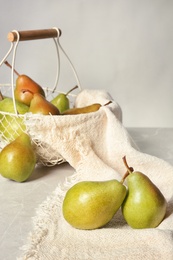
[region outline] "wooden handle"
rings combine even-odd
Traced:
[[[41,30],[36,30],[22,31],[18,31],[19,35],[19,41],[35,40],[49,38],[54,38],[58,36],[58,31],[56,30],[59,30],[59,36],[61,36],[61,30],[59,29],[43,29]],[[17,41],[18,37],[17,32],[13,31],[8,33],[7,38],[10,42],[14,42]]]

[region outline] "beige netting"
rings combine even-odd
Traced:
[[[20,133],[24,131],[32,135],[32,139],[34,148],[36,152],[39,163],[50,166],[61,163],[66,160],[54,150],[48,142],[46,142],[44,136],[40,136],[35,128],[36,132],[32,131],[32,125],[26,126],[26,121],[27,123],[29,118],[31,122],[32,117],[37,119],[36,125],[40,126],[40,120],[44,121],[51,116],[46,117],[42,116],[34,115],[27,113],[23,115],[19,114],[18,113],[15,100],[14,91],[15,86],[14,79],[15,63],[17,47],[20,41],[20,33],[14,30],[13,32],[18,36],[16,42],[12,42],[9,50],[5,56],[0,63],[0,67],[4,63],[9,55],[13,52],[12,61],[12,72],[10,78],[11,83],[5,84],[0,83],[0,91],[2,92],[3,96],[12,97],[13,101],[14,109],[14,113],[10,113],[5,111],[0,111],[0,151],[7,144],[16,138]],[[60,54],[59,49],[63,53],[69,63],[75,78],[76,83],[78,87],[78,91],[77,93],[81,91],[81,87],[79,79],[76,71],[71,61],[59,42],[60,30],[56,28],[52,28],[57,32],[57,37],[53,38],[55,45],[56,49],[57,61],[57,74],[55,79],[55,83],[52,89],[46,88],[43,87],[46,95],[46,99],[50,101],[59,93],[66,93],[67,91],[58,88],[58,84],[60,75]],[[70,93],[70,103],[73,104],[76,96],[76,94]],[[47,131],[51,131],[52,125],[49,125]]]
[[[33,146],[36,152],[37,156],[37,162],[47,166],[52,166],[56,164],[59,164],[65,161],[56,151],[52,149],[50,143],[45,141],[45,135],[40,136],[38,130],[36,129],[40,127],[40,121],[46,124],[48,118],[57,117],[60,116],[46,116],[35,114],[29,113],[23,114],[7,113],[9,112],[0,111],[0,150],[13,140],[23,132],[25,132],[31,135]],[[48,100],[51,100],[54,96],[58,94],[58,92],[53,92],[46,90],[46,95]],[[8,95],[9,87],[1,87],[2,92]],[[74,94],[70,96],[70,102],[73,103],[76,97]],[[49,124],[47,128],[47,132],[49,133],[54,125]],[[29,121],[31,125],[25,125]],[[34,122],[33,126],[31,122]],[[33,121],[32,120],[33,117]]]

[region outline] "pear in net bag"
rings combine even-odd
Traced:
[[[107,92],[98,90],[88,90],[84,89],[78,94],[75,101],[75,107],[82,107],[90,105],[94,103],[98,103],[102,105],[98,111],[89,113],[73,115],[46,116],[36,115],[28,115],[25,119],[25,123],[28,132],[31,136],[35,146],[39,159],[39,161],[46,165],[52,165],[66,161],[67,161],[75,168],[81,159],[81,154],[85,153],[92,148],[99,156],[104,157],[104,153],[107,154],[107,139],[104,140],[107,127],[106,116],[104,110],[107,109],[111,111],[118,121],[122,122],[122,114],[119,106]],[[103,106],[110,101],[112,101],[109,105]]]

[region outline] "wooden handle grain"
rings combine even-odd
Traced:
[[[59,28],[58,31],[56,29],[43,29],[39,30],[35,30],[23,31],[19,31],[18,30],[18,34],[15,31],[10,32],[8,33],[7,38],[10,42],[14,42],[17,41],[18,37],[18,36],[19,33],[19,41],[35,40],[42,39],[50,38],[54,38],[58,36],[58,32],[59,31],[59,36],[61,36],[61,31]]]

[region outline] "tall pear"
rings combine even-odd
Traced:
[[[15,69],[14,71],[17,75],[18,76],[16,80],[16,86],[14,91],[14,95],[16,100],[25,104],[29,106],[32,98],[32,96],[31,92],[34,93],[39,93],[45,97],[45,93],[42,87],[32,79],[28,76],[24,74],[22,74],[20,75]],[[5,63],[8,67],[12,68],[12,67],[6,60]],[[27,90],[29,91],[26,91]]]
[[[36,156],[31,143],[30,136],[25,133],[23,133],[13,141],[7,145],[1,150],[0,155],[0,174],[4,177],[13,180],[17,182],[23,182],[27,180],[32,173],[35,167],[36,163]]]
[[[34,95],[33,93],[33,97],[30,104],[29,112],[32,112],[34,114],[53,115],[58,115],[60,114],[58,108],[51,103],[47,100],[40,94],[39,93],[35,93]]]
[[[39,93],[43,96],[45,97],[45,93],[42,87],[39,85],[32,79],[29,76],[25,75],[19,75],[16,81],[16,86],[14,92],[15,98],[16,100],[21,102],[29,106],[32,98],[32,96],[31,92],[26,91],[24,90],[28,90],[32,91],[32,93]]]
[[[107,224],[113,217],[120,207],[126,195],[126,187],[120,182],[116,180],[109,180],[107,181],[83,181],[76,184],[69,189],[66,194],[63,203],[62,212],[63,210],[63,215],[65,219],[69,224],[78,229],[94,229],[99,228]]]
[[[127,179],[128,190],[127,195],[122,205],[122,211],[123,215],[129,226],[135,229],[151,228],[155,228],[161,223],[165,216],[166,212],[167,202],[164,196],[158,188],[146,175],[142,173],[137,171],[133,171],[133,168],[129,168],[124,156],[123,160],[127,168],[128,172],[124,178],[124,180]]]
[[[62,93],[58,94],[51,102],[53,104],[59,109],[60,113],[62,113],[68,109],[70,108],[70,102],[68,96],[71,92],[77,88],[79,87],[77,86],[75,86],[75,87],[69,90],[66,94]]]

